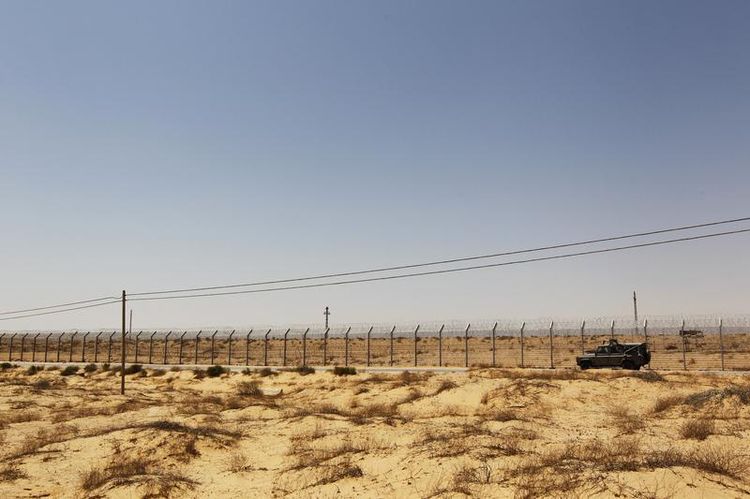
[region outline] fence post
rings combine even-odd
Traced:
[[[615,322],[616,321],[612,320],[611,325],[611,339],[614,339],[615,335],[614,334]]]
[[[310,328],[308,328],[304,331],[303,336],[303,341],[302,339],[303,346],[302,365],[303,367],[307,366],[307,335],[308,333]]]
[[[288,328],[285,332],[283,336],[283,358],[282,365],[285,366],[287,365],[287,341],[288,333],[290,332],[290,328]]]
[[[549,328],[550,350],[550,368],[554,370],[554,359],[553,354],[554,350],[553,339],[553,333],[554,321],[551,321]]]
[[[465,367],[467,367],[468,369],[469,363],[469,355],[468,344],[470,324],[468,324],[466,329],[465,332],[464,338],[465,354]]]
[[[184,338],[187,333],[187,331],[185,331],[180,335],[179,340],[179,347],[178,360],[178,364],[182,364],[183,354],[183,352]]]
[[[37,339],[40,335],[42,333],[38,333],[33,337],[32,354],[32,362],[35,362],[35,358],[36,350]]]
[[[723,331],[723,319],[720,319],[719,328],[720,349],[721,369],[723,372],[725,368],[724,363],[724,352]]]
[[[345,366],[349,366],[349,335],[351,328],[352,327],[348,327],[347,331],[345,333]]]
[[[100,331],[95,337],[95,346],[94,359],[94,363],[98,363],[98,351],[99,339],[103,331]]]
[[[524,358],[524,338],[525,322],[523,322],[520,329],[520,350],[521,358],[520,367],[523,368],[525,367]]]
[[[73,344],[75,336],[79,333],[77,331],[72,334],[70,341],[69,358],[68,362],[72,362],[73,360]]]
[[[200,335],[202,334],[202,330],[199,330],[199,331],[196,336],[195,341],[195,346],[194,350],[195,350],[194,362],[197,366],[198,362],[199,348],[199,343]]]
[[[418,332],[420,327],[419,323],[415,328],[414,335],[414,366],[417,367],[418,363],[418,346],[417,348],[418,340]]]
[[[252,328],[247,334],[246,337],[246,348],[245,365],[249,367],[250,353],[250,335],[252,334],[253,330]]]
[[[492,368],[496,367],[496,329],[498,324],[496,321],[492,329]]]
[[[268,337],[271,332],[271,328],[265,333],[264,340],[264,366],[268,366]]]
[[[644,342],[647,343],[648,343],[648,320],[646,319],[644,319],[644,327],[643,325],[644,333]]]
[[[215,330],[211,337],[211,347],[210,360],[210,364],[212,365],[214,364],[215,354],[215,337],[219,330]]]
[[[157,331],[155,331],[150,335],[149,342],[149,343],[148,364],[152,364],[153,345],[154,341],[154,337],[157,333]]]
[[[169,337],[172,333],[172,331],[169,331],[165,336],[164,342],[163,355],[163,364],[167,366],[168,360],[168,341]]]
[[[82,341],[82,348],[81,361],[82,363],[85,362],[85,355],[86,339],[88,335],[89,337],[90,332],[87,331],[84,335]]]
[[[48,351],[49,339],[52,335],[54,333],[49,333],[45,338],[45,345],[44,358],[44,362],[46,363],[48,359]]]
[[[5,333],[0,333],[0,350],[1,352],[2,345],[2,341],[5,336]]]
[[[366,364],[368,368],[370,366],[371,350],[371,333],[373,329],[373,325],[372,327],[371,325],[367,333],[367,345]]]
[[[109,335],[108,340],[108,352],[107,363],[111,363],[112,344],[112,340],[116,332],[115,330],[113,333]],[[59,340],[58,342],[58,358],[59,356],[59,349],[60,351]],[[58,360],[59,362],[59,357]]]
[[[20,359],[22,363],[24,360],[25,340],[28,335],[28,333],[26,333],[21,336],[21,342]]]
[[[327,364],[327,345],[328,335],[330,330],[331,329],[327,328],[326,329],[323,336],[323,365],[326,366]]]
[[[444,328],[444,323],[440,328],[438,334],[438,349],[439,363],[439,367],[442,367],[442,335]]]
[[[582,355],[585,354],[585,335],[584,337],[585,331],[585,324],[587,323],[583,319],[580,330],[581,340],[581,351]]]
[[[235,330],[232,330],[232,331],[229,336],[228,341],[228,357],[227,364],[231,366],[232,348],[232,340],[234,333],[235,335]]]
[[[396,328],[396,326],[393,326],[392,330],[390,332],[390,366],[393,366],[394,358],[394,340],[393,335]]]
[[[683,319],[680,332],[680,336],[682,337],[682,347],[683,365],[683,369],[687,371],[686,358],[686,341],[684,332],[685,324],[685,320]]]
[[[13,340],[17,334],[18,333],[13,333],[15,334],[12,334],[9,340],[9,346],[8,361],[12,361],[12,354],[13,344]]]
[[[139,331],[136,336],[135,341],[135,363],[138,363],[139,351],[139,338],[143,332],[144,331]],[[84,337],[84,341],[85,343],[85,339]]]

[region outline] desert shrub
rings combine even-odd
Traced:
[[[665,411],[682,403],[684,399],[682,396],[676,395],[669,395],[667,396],[658,398],[655,402],[651,412],[656,413],[660,413]]]
[[[435,395],[439,394],[445,391],[451,390],[455,388],[457,388],[458,385],[454,382],[450,380],[443,380],[438,386],[434,394]]]
[[[683,438],[687,439],[704,440],[714,432],[715,426],[713,420],[702,418],[698,419],[686,420],[680,428],[680,434]]]
[[[335,366],[333,370],[333,374],[337,376],[341,376],[356,375],[356,369],[353,367]]]
[[[301,366],[294,368],[292,371],[297,373],[303,376],[315,373],[315,369],[311,367],[307,366]]]
[[[172,366],[170,369],[171,372],[180,372],[181,370],[182,369],[178,366]]]
[[[0,370],[7,370],[12,368],[13,366],[11,363],[7,362],[2,362],[4,363],[0,363]]]
[[[219,365],[211,365],[213,366],[209,366],[206,370],[206,374],[207,376],[212,378],[220,376],[226,372],[225,368]]]
[[[91,373],[97,371],[98,368],[96,364],[90,363],[91,364],[87,364],[84,368],[84,372],[89,373]]]
[[[28,478],[28,475],[24,471],[20,469],[16,463],[9,463],[0,468],[0,482],[5,482],[7,483],[16,481],[16,480]]]
[[[51,384],[49,380],[43,379],[37,381],[33,383],[32,387],[37,390],[45,390],[50,388]]]
[[[646,382],[663,382],[667,380],[664,377],[655,371],[650,370],[636,374],[636,377]]]
[[[68,376],[73,375],[77,373],[79,369],[79,367],[74,365],[69,365],[71,366],[66,366],[61,372],[62,377],[63,376]]]
[[[265,367],[257,371],[259,376],[264,377],[275,376],[279,374],[275,371],[267,367]]]
[[[109,363],[104,363],[103,365],[102,363],[101,369],[104,373],[105,372],[109,371],[111,367]]]
[[[631,434],[643,429],[645,425],[642,418],[639,416],[631,413],[624,407],[619,406],[609,411],[609,416],[611,417],[613,425],[619,429],[622,433]]]
[[[142,370],[142,365],[138,364],[132,364],[126,367],[124,372],[126,375],[130,375],[140,373]]]
[[[39,372],[44,370],[44,367],[42,366],[30,365],[25,372],[26,375],[34,375],[38,373]]]
[[[260,383],[256,381],[243,381],[237,384],[237,394],[243,397],[262,397],[263,393],[260,387]]]
[[[150,375],[153,377],[160,377],[165,375],[166,373],[167,372],[163,369],[153,369],[152,371],[151,369]]]
[[[206,377],[206,371],[205,371],[202,369],[193,369],[193,377],[196,379],[202,379]]]
[[[253,374],[253,372],[250,368],[246,368],[241,371],[241,374],[247,376]]]
[[[247,471],[252,468],[246,455],[238,451],[230,454],[227,459],[226,464],[227,470],[233,473],[239,473]]]

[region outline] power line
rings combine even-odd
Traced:
[[[172,296],[164,296],[133,298],[129,301],[149,301],[218,296],[234,295],[324,287],[416,277],[499,267],[520,264],[568,258],[634,249],[703,239],[750,232],[750,228],[738,230],[650,242],[617,247],[571,253],[489,264],[411,273],[391,276],[386,276],[321,283],[239,291],[229,291],[213,293],[206,293]]]
[[[262,281],[239,284],[223,285],[132,293],[128,296],[145,296],[226,289],[306,281],[384,272],[447,264],[521,254],[593,244],[666,233],[702,228],[733,223],[748,221],[750,217],[740,218],[676,227],[638,233],[601,238],[569,243],[565,243],[519,250],[440,260],[420,263],[377,268],[355,271],[325,274],[267,281]]]
[[[49,305],[45,307],[28,308],[21,310],[12,310],[8,312],[0,312],[0,315],[8,315],[21,314],[25,312],[35,312],[38,310],[48,310],[52,308],[68,307],[72,305],[81,305],[85,303],[93,303],[98,301],[111,300],[115,300],[118,298],[114,296],[107,296],[100,298],[93,298],[89,300],[73,301],[66,303],[61,303],[58,305]]]
[[[0,318],[0,321],[4,321],[16,319],[27,318],[48,315],[62,313],[72,311],[85,309],[108,305],[116,303],[120,303],[120,299],[111,301],[76,307],[64,309],[45,312],[9,317]]]

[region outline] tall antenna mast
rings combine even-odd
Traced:
[[[639,328],[637,304],[637,300],[636,291],[633,291],[633,299],[634,317],[635,335],[637,336],[639,333]]]

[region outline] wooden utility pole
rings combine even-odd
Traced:
[[[122,292],[122,337],[121,360],[121,394],[125,394],[125,379],[126,345],[126,292],[124,289]]]

